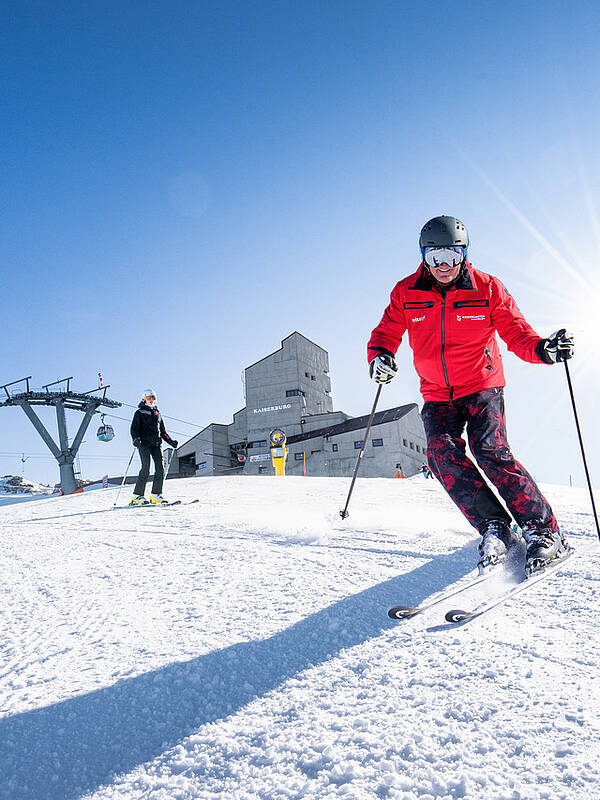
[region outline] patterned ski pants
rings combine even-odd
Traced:
[[[491,388],[451,401],[425,401],[421,414],[425,429],[428,446],[427,456],[430,467],[451,498],[471,524],[479,530],[488,519],[510,520],[510,516],[486,483],[481,473],[466,454],[466,443],[462,436],[465,426],[470,450],[480,468],[495,487],[519,526],[529,523],[551,527],[555,532],[558,526],[551,508],[528,472],[512,455],[507,441],[503,389]]]

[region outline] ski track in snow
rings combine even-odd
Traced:
[[[201,501],[186,507],[111,510],[116,489],[2,506],[0,510],[0,799],[5,800],[157,800],[330,798],[420,800],[596,800],[600,797],[600,651],[596,623],[600,584],[599,555],[571,560],[559,574],[504,606],[458,629],[442,621],[450,607],[471,607],[506,584],[500,576],[409,621],[389,621],[386,608],[399,603],[416,605],[471,573],[477,559],[475,534],[434,481],[359,479],[347,521],[338,518],[348,487],[347,479],[235,477],[168,481],[168,496]],[[544,490],[575,546],[596,536],[585,491],[549,486]]]

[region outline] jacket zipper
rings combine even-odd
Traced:
[[[445,312],[446,294],[442,294],[442,308],[441,331],[442,340],[441,343],[441,357],[445,381],[447,386],[450,390],[450,399],[452,399],[453,389],[449,383],[447,371],[444,354],[445,340]]]

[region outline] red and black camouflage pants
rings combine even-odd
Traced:
[[[425,429],[428,446],[427,454],[430,467],[451,498],[471,524],[479,530],[488,519],[510,520],[510,516],[486,483],[481,473],[466,454],[466,443],[462,436],[466,426],[469,448],[477,463],[503,499],[508,509],[520,527],[530,522],[557,531],[558,526],[551,508],[528,472],[512,455],[507,441],[503,389],[491,388],[451,401],[425,401],[421,414]]]

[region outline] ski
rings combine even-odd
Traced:
[[[553,564],[551,563],[545,567],[535,572],[514,587],[494,598],[485,601],[471,610],[455,609],[448,611],[445,615],[446,621],[456,624],[461,624],[479,617],[491,610],[501,605],[545,579],[551,577],[564,567],[566,563],[572,559],[574,555],[582,555],[596,548],[596,542],[577,550],[570,546],[566,553]]]
[[[468,590],[484,582],[494,575],[498,575],[504,565],[499,565],[498,567],[478,576],[459,586],[443,594],[431,601],[422,605],[415,607],[400,605],[391,607],[388,611],[388,616],[393,620],[409,619],[429,609],[438,605],[460,593]]]
[[[179,500],[163,503],[148,503],[137,505],[130,503],[123,506],[115,506],[115,509],[128,509],[170,507],[181,505],[187,506],[192,504],[199,503],[200,499],[194,499],[194,500],[186,502]]]

